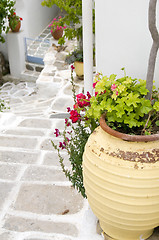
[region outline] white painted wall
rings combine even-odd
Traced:
[[[57,14],[58,10],[58,9],[55,4],[52,8],[44,7],[41,4],[42,0],[16,0],[16,4],[15,6],[17,15],[23,18],[23,20],[21,23],[21,28],[24,32],[24,36],[26,37],[33,38],[37,37],[44,29]],[[0,43],[0,50],[4,55],[7,60],[8,58],[8,51],[7,40],[5,44]]]
[[[42,32],[42,31],[50,22],[56,15],[58,10],[58,9],[55,4],[52,8],[44,7],[41,4],[42,0],[16,0],[16,6],[15,4],[17,15],[18,15],[23,18],[22,25],[22,27],[24,31],[26,36],[29,37],[33,38],[37,36],[38,34]]]
[[[148,27],[148,10],[149,0],[132,0],[134,1],[126,0],[96,0],[95,4],[96,6],[96,57],[97,71],[101,71],[105,75],[109,75],[113,72],[119,76],[123,76],[123,73],[120,69],[125,66],[127,75],[138,78],[146,79],[148,60],[151,47],[152,43],[152,39]],[[159,88],[159,52],[156,65],[155,79]],[[158,10],[157,15],[157,20],[159,17],[159,3],[157,7]],[[158,24],[158,30],[159,28],[159,21]]]

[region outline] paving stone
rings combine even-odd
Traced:
[[[48,152],[45,154],[43,163],[44,165],[57,166],[59,167],[60,166],[59,159],[59,158],[56,152],[52,151],[54,152]],[[69,162],[67,153],[61,153],[61,155],[64,159],[64,165],[68,167],[70,167],[70,162]]]
[[[18,98],[19,99],[15,98],[11,98],[13,99],[10,99],[9,104],[10,102],[10,105],[22,103],[24,102],[22,100]]]
[[[72,89],[72,85],[71,84],[69,85],[64,88],[64,92],[66,95],[70,95],[73,96]],[[79,86],[75,86],[75,90],[77,94],[78,93],[80,88]]]
[[[54,66],[56,66],[58,70],[64,70],[68,69],[68,65],[63,62],[57,61],[55,61]]]
[[[17,137],[13,136],[0,136],[0,146],[7,147],[26,148],[24,149],[34,149],[36,147],[37,143],[37,139],[35,138],[29,138],[23,137],[23,138],[16,136]]]
[[[10,129],[5,131],[5,134],[19,135],[23,136],[21,135],[36,136],[43,136],[44,134],[44,132],[39,130],[28,129],[24,128],[18,128],[14,129]]]
[[[70,116],[70,114],[68,113],[55,113],[57,114],[53,114],[49,117],[52,118],[56,118],[54,119],[58,118],[56,119],[63,119],[63,123],[65,118],[69,118]],[[59,121],[61,120],[57,120]]]
[[[10,183],[8,183],[0,182],[0,208],[1,210],[5,201],[8,196],[8,195],[12,189],[12,188],[14,185]]]
[[[72,240],[72,238],[68,237],[64,237],[64,235],[60,237],[58,236],[52,237],[38,238],[33,238],[32,237],[30,238],[25,239],[27,238],[23,239],[25,240]],[[0,240],[1,240],[1,239],[0,238]]]
[[[24,127],[39,128],[49,128],[47,129],[51,128],[52,124],[52,121],[48,119],[37,119],[31,118],[33,119],[29,118],[31,119],[26,119],[22,121],[19,125],[19,126]]]
[[[56,214],[61,215],[64,211],[68,209],[69,210],[69,214],[72,214],[78,212],[83,206],[83,200],[80,194],[77,193],[72,187],[64,186],[47,185],[29,184],[30,185],[22,184],[21,188],[17,197],[17,199],[13,207],[16,211],[17,210],[36,213],[41,214]]]
[[[55,77],[54,79],[53,77],[53,82],[61,82],[62,80],[63,79],[59,77]]]
[[[44,167],[39,167],[31,166],[25,171],[24,175],[21,180],[32,181],[68,181],[65,176],[62,170],[53,169]],[[0,174],[1,172],[1,167],[0,169]]]
[[[28,239],[25,238],[24,240],[72,240],[72,238],[62,236],[62,237],[57,236],[59,237],[57,237],[56,235],[55,237],[51,237],[47,238],[48,237],[42,238],[26,238]],[[1,240],[1,239],[0,238],[0,240]]]
[[[0,163],[0,179],[15,180],[18,174],[21,169],[21,167],[13,165],[3,165],[5,164],[1,165]]]
[[[61,112],[65,112],[67,111],[67,107],[70,107],[72,110],[72,108],[74,104],[73,98],[72,97],[68,97],[66,96],[65,98],[63,97],[56,98],[56,99],[53,105],[52,104],[52,108],[54,111],[58,111],[60,110]]]
[[[0,240],[13,240],[12,235],[11,237],[11,233],[7,232],[0,234]]]
[[[48,233],[57,233],[69,235],[73,236],[77,236],[78,234],[77,228],[72,224],[66,223],[68,222],[64,223],[49,221],[43,221],[31,219],[22,218],[20,217],[8,216],[3,227],[4,228],[12,231],[23,232],[30,231],[28,232],[35,231],[36,231]]]
[[[69,116],[68,113],[62,113],[64,114],[59,115],[61,114],[58,115],[61,116],[62,119],[58,119],[55,121],[54,122],[52,127],[52,131],[50,132],[50,136],[55,136],[55,134],[54,133],[56,128],[62,131],[63,129],[64,131],[65,125],[65,118],[69,118],[70,114]],[[56,115],[55,117],[53,113],[50,117],[50,118],[54,118],[52,119],[56,118]],[[67,127],[67,130],[69,131],[72,129],[69,127]]]
[[[55,76],[55,72],[49,73],[44,72],[43,71],[42,76],[53,76],[51,77]]]
[[[18,147],[16,148],[20,147],[29,148],[29,147],[31,148],[35,147],[35,146],[37,142],[36,138],[25,138],[18,136],[7,136],[1,135],[0,138],[0,147]]]
[[[57,60],[61,61],[65,61],[66,55],[67,57],[67,53],[63,52],[60,52],[55,55],[55,56]]]
[[[65,70],[59,71],[59,76],[63,78],[64,79],[70,79],[71,77],[71,70],[69,69],[70,70]]]
[[[22,152],[15,151],[17,152],[11,151],[7,151],[1,150],[0,153],[0,161],[3,162],[14,163],[18,163],[33,164],[37,162],[40,152],[30,152],[20,151]]]
[[[45,150],[53,151],[52,150],[54,149],[52,144],[51,139],[46,139],[41,143],[40,148],[40,149]],[[53,142],[58,145],[59,145],[60,138],[58,139],[53,139]]]

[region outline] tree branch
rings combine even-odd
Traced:
[[[153,42],[149,58],[148,67],[147,75],[146,80],[146,87],[149,91],[146,97],[147,99],[151,99],[153,83],[154,74],[156,59],[159,46],[159,36],[156,25],[156,8],[157,0],[150,0],[149,5],[149,28],[153,41]]]

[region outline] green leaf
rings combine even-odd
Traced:
[[[143,86],[139,88],[139,92],[143,95],[147,95],[147,94],[149,91]]]
[[[152,106],[150,100],[142,99],[141,100],[141,104],[142,104],[140,108],[141,113],[147,114],[152,110]]]
[[[153,104],[153,108],[157,111],[159,111],[159,101],[156,101],[154,105]]]
[[[117,114],[117,117],[121,118],[123,114],[124,115],[125,114],[124,107],[125,104],[123,103],[124,104],[120,104],[116,105],[115,110],[117,111],[116,116]]]
[[[159,126],[159,119],[157,122],[156,120],[156,125]]]
[[[134,105],[132,106],[137,107],[137,103],[140,103],[139,94],[134,94],[131,92],[127,97],[127,101],[126,102],[127,106],[129,106]]]
[[[111,74],[109,78],[110,81],[114,81],[117,75],[113,74]]]

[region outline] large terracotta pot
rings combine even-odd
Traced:
[[[77,76],[82,77],[84,74],[83,62],[75,61],[74,63],[75,71]]]
[[[100,125],[90,136],[85,147],[85,151],[83,157],[83,175],[84,185],[90,206],[100,222],[101,227],[105,233],[113,239],[118,240],[140,240],[146,239],[153,233],[153,229],[159,225],[159,134],[148,136],[135,136],[119,133],[111,129],[106,125],[104,115],[100,120]]]
[[[58,29],[60,30],[54,30],[56,31],[52,32],[51,33],[55,40],[59,40],[63,35],[63,29]]]

